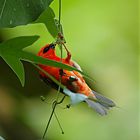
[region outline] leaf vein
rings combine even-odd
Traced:
[[[2,9],[0,13],[0,19],[1,19],[4,11],[7,0],[4,0],[4,5],[3,3]]]

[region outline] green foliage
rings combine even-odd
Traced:
[[[44,23],[46,26],[51,35],[52,35],[55,39],[59,31],[59,27],[61,26],[62,30],[62,25],[60,25],[57,19],[55,19],[55,15],[53,11],[49,6],[53,0],[40,0],[42,1],[34,0],[23,0],[19,1],[13,0],[12,1],[8,0],[2,0],[4,1],[0,1],[0,27],[15,27],[15,26],[27,24],[32,23]],[[39,57],[31,53],[23,51],[23,47],[24,48],[33,44],[39,37],[40,36],[21,36],[23,37],[19,37],[11,39],[1,44],[0,45],[0,55],[11,68],[13,70],[20,80],[23,87],[25,82],[24,69],[23,65],[20,60],[28,61],[28,62],[47,65],[69,70],[74,70],[78,71],[88,77],[87,75],[80,71],[75,68],[69,66],[52,60],[45,59],[41,57]],[[52,80],[60,86],[63,87],[60,83],[56,81],[53,77],[49,76]]]
[[[39,37],[40,36],[22,36],[24,37],[20,37],[14,38],[0,44],[0,55],[11,68],[16,74],[20,80],[22,85],[23,86],[24,86],[25,78],[24,73],[24,69],[22,64],[20,60],[28,61],[29,62],[34,63],[47,65],[57,67],[64,69],[70,70],[74,70],[78,71],[77,69],[61,63],[59,62],[58,62],[40,57],[28,52],[23,51],[23,47],[24,48],[28,46],[33,44]],[[55,79],[52,80],[55,82],[57,82],[53,80]],[[79,72],[83,73],[80,71],[79,71]],[[58,82],[57,84],[59,84]]]
[[[48,137],[45,139],[60,140],[128,140],[139,140],[139,131],[138,126],[140,113],[139,108],[138,87],[138,33],[137,35],[138,27],[138,6],[136,1],[121,1],[123,0],[114,1],[110,0],[106,1],[91,0],[85,1],[78,0],[74,1],[70,0],[63,0],[63,22],[65,26],[65,32],[69,48],[71,50],[73,59],[80,63],[85,72],[90,73],[90,76],[95,78],[98,82],[94,83],[89,83],[92,88],[99,91],[104,95],[113,99],[120,108],[118,108],[111,110],[108,116],[102,118],[95,113],[83,103],[82,103],[67,110],[60,107],[57,108],[56,112],[64,129],[65,133],[63,136],[59,130],[58,125],[55,120],[51,122],[51,127],[48,132]],[[31,139],[26,134],[27,130],[33,136],[32,131],[35,132],[41,136],[46,125],[46,121],[49,116],[51,108],[50,104],[42,102],[38,99],[38,95],[46,95],[46,102],[52,101],[56,96],[55,91],[48,88],[42,82],[38,81],[38,77],[34,77],[33,71],[32,67],[27,67],[30,80],[27,87],[23,89],[18,86],[14,76],[9,74],[6,66],[1,63],[0,70],[1,70],[0,79],[0,85],[5,85],[5,93],[2,86],[0,86],[0,118],[5,117],[4,121],[0,119],[1,122],[6,122],[7,126],[12,128],[17,125],[17,120],[24,123],[18,127],[19,131],[18,130],[19,139]],[[0,34],[5,39],[12,38],[16,36],[23,35],[25,36],[34,34],[36,29],[37,32],[41,32],[41,39],[39,39],[32,49],[32,53],[36,53],[39,48],[44,45],[46,41],[51,42],[52,38],[48,37],[48,34],[42,25],[36,26],[33,25],[25,29],[23,28],[8,29]],[[17,135],[17,129],[14,131],[6,131],[5,126],[1,125],[0,128],[0,135],[8,139],[14,139]],[[57,0],[50,5],[54,9],[58,9]],[[69,103],[69,99],[67,97],[62,105],[63,106]],[[22,130],[25,123],[29,126],[23,131]],[[12,118],[14,123],[9,122],[9,115]],[[21,97],[22,101],[17,98],[15,94]],[[24,98],[23,93],[26,96],[31,98]],[[9,138],[9,134],[14,137]]]
[[[36,36],[32,37],[20,37],[9,40],[1,44],[0,45],[0,55],[11,68],[16,74],[20,80],[22,84],[23,86],[24,84],[25,79],[24,76],[24,70],[23,65],[20,60],[22,57],[22,50],[23,48],[28,46],[34,43],[38,38],[39,37]]]
[[[1,0],[0,3],[0,27],[14,27],[20,25],[24,25],[32,22],[36,20],[45,9],[49,7],[49,6],[53,0],[19,0],[21,1],[15,0]]]
[[[57,36],[58,32],[59,31],[58,26],[56,21],[58,20],[54,19],[55,17],[55,15],[53,11],[49,6],[41,15],[35,22],[36,23],[44,23],[46,26],[50,34],[55,38]]]
[[[13,0],[12,1],[8,0],[4,0],[0,1],[0,27],[14,27],[19,25],[23,25],[31,23],[44,23],[46,26],[51,35],[52,35],[55,39],[58,33],[58,26],[56,18],[55,20],[55,15],[53,11],[49,6],[53,0],[40,0],[42,1],[34,0],[23,0],[19,1]],[[63,69],[74,70],[78,70],[76,69],[71,67],[55,61],[42,58],[35,55],[31,53],[23,51],[23,47],[24,48],[33,44],[39,37],[40,36],[22,36],[24,37],[19,37],[11,39],[1,44],[0,45],[0,55],[11,68],[13,70],[20,80],[23,87],[25,82],[24,69],[23,65],[20,60],[29,61],[27,62],[42,64],[48,65],[56,67],[59,67]],[[50,76],[49,76],[52,80],[61,86],[63,86],[62,85]]]

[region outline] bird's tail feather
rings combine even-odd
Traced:
[[[108,98],[107,98],[100,94],[94,91],[92,91],[95,96],[97,100],[97,102],[98,102],[104,106],[109,108],[112,107],[116,106],[114,102]]]
[[[110,108],[115,106],[115,103],[111,100],[101,95],[94,91],[93,92],[94,96],[95,94],[96,100],[91,98],[89,98],[85,99],[86,103],[91,107],[94,109],[95,109],[95,111],[101,115],[107,115],[107,110],[111,109]]]
[[[96,112],[103,116],[103,115],[107,115],[107,108],[102,105],[101,104],[97,102],[87,98],[88,99],[85,99],[86,102],[89,106],[90,107],[94,109],[95,109]]]

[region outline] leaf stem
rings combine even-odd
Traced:
[[[59,0],[59,29],[61,32],[61,0]]]

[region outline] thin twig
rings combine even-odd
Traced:
[[[59,29],[61,33],[61,0],[59,0]]]
[[[64,97],[58,102],[56,102],[56,100],[53,102],[52,111],[49,119],[46,127],[42,138],[41,140],[44,140],[45,136],[47,132],[51,121],[54,113],[55,111],[55,109],[57,105],[62,103],[65,97],[65,94]],[[58,118],[57,117],[57,119],[58,119]]]
[[[54,113],[55,117],[61,130],[62,134],[64,134],[64,132],[60,122],[56,113],[55,111]]]
[[[66,96],[63,97],[61,101],[58,102],[59,97],[60,93],[61,86],[59,85],[56,99],[53,104],[53,106],[51,114],[46,127],[45,131],[43,135],[42,140],[44,140],[46,134],[48,129],[53,116],[54,113],[55,115],[55,110],[57,105],[63,102],[63,101],[65,97]],[[62,33],[61,26],[61,0],[59,0],[59,32]],[[62,48],[62,44],[58,44],[60,45],[61,56],[61,60],[60,61],[62,62],[63,53]],[[60,74],[59,81],[61,83],[62,78]],[[57,116],[56,118],[58,119]]]
[[[52,118],[57,104],[55,103],[52,111],[49,119],[46,127],[42,138],[41,140],[44,140],[46,134],[50,124]]]

